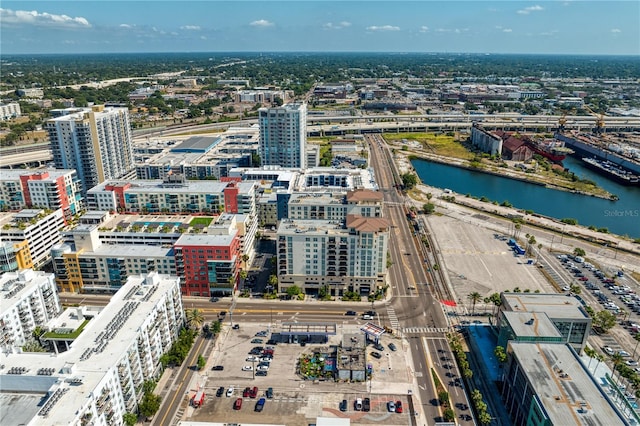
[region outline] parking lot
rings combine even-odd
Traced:
[[[524,256],[516,256],[508,243],[508,237],[477,225],[476,221],[482,221],[485,216],[481,214],[468,214],[469,220],[465,222],[456,217],[430,215],[429,220],[431,229],[434,233],[441,253],[449,271],[456,271],[448,275],[456,293],[463,303],[469,304],[466,295],[477,290],[483,297],[495,292],[510,291],[517,287],[523,291],[528,289],[532,292],[538,290],[543,293],[555,291],[535,265],[528,264]],[[475,309],[481,308],[480,302]]]
[[[313,424],[318,416],[331,417],[349,417],[352,424],[367,425],[391,425],[408,423],[407,391],[413,387],[413,377],[409,371],[405,351],[400,340],[393,336],[383,335],[381,341],[384,350],[378,351],[370,344],[366,347],[367,363],[371,365],[373,372],[373,380],[364,382],[354,382],[327,380],[305,381],[296,372],[296,364],[301,355],[314,353],[338,344],[342,338],[342,334],[358,332],[358,325],[340,325],[338,335],[330,337],[328,342],[323,344],[287,344],[267,345],[271,334],[256,336],[259,332],[268,329],[252,324],[241,324],[240,329],[236,330],[225,327],[209,359],[201,380],[207,395],[201,408],[189,408],[190,421],[253,422],[294,425]],[[247,361],[253,348],[273,346],[273,357],[264,375],[258,375],[257,368],[261,361]],[[357,398],[370,398],[370,411],[356,410],[355,402]],[[402,413],[389,412],[388,401],[400,402],[403,407]],[[242,395],[246,387],[259,388],[255,398]],[[265,405],[260,413],[254,411],[257,400],[265,397]],[[238,398],[242,398],[242,407],[234,410],[234,404]],[[373,351],[381,353],[380,360],[369,356]],[[272,398],[267,398],[265,393],[270,386],[273,390]],[[221,387],[225,388],[222,396],[216,396],[216,391]],[[395,343],[397,351],[393,351],[388,348],[389,343]],[[346,409],[341,411],[340,403],[347,399]],[[230,386],[234,389],[230,396],[226,396]]]

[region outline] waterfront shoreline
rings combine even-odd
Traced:
[[[618,201],[617,195],[607,192],[608,195],[592,193],[568,188],[558,185],[544,182],[525,176],[519,176],[519,173],[512,170],[505,169],[502,173],[500,171],[474,167],[469,165],[467,160],[460,159],[425,153],[407,152],[406,156],[409,163],[414,160],[430,161],[446,165],[477,172],[505,178],[547,188],[549,189],[563,191],[579,195],[598,198],[610,201]]]

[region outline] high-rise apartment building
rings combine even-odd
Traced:
[[[3,347],[24,345],[26,341],[32,338],[32,333],[38,326],[43,327],[50,320],[58,316],[62,310],[57,292],[53,274],[27,269],[18,272],[8,272],[0,276],[0,343]]]
[[[81,191],[81,183],[75,170],[50,169],[46,170],[17,170],[0,170],[0,208],[8,210],[16,210],[36,207],[54,210],[62,208],[65,222],[82,210],[84,201]]]
[[[306,160],[305,148],[306,140],[306,103],[299,104],[291,103],[279,107],[259,109],[260,145],[260,154],[262,165],[279,165],[285,167],[293,167],[306,168]]]
[[[70,169],[75,169],[83,185],[84,192],[106,180],[120,178],[135,169],[134,162],[131,131],[128,110],[124,108],[115,108],[100,106],[95,106],[78,112],[50,119],[46,123],[46,128],[49,134],[54,160],[57,168]]]

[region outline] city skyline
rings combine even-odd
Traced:
[[[4,54],[170,52],[419,52],[534,54],[640,55],[640,3],[632,1],[442,1],[352,1],[342,2],[315,0],[309,1],[163,1],[144,1],[61,1],[57,2],[5,1],[0,11],[1,31],[0,48]]]

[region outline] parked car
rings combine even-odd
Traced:
[[[233,395],[234,391],[234,387],[230,387],[227,389],[226,396],[227,397],[231,397]]]
[[[395,412],[396,410],[396,406],[394,401],[389,401],[387,404],[387,408],[389,412]]]
[[[221,397],[224,393],[224,387],[219,387],[216,392],[216,397]]]
[[[257,371],[256,371],[255,375],[258,376],[266,376],[268,375],[268,371],[259,370]]]
[[[612,350],[609,346],[605,346],[601,349],[608,355],[611,356],[615,353],[613,349]]]
[[[252,355],[252,356],[247,357],[245,361],[248,362],[258,362],[260,358],[257,356]]]
[[[273,397],[273,391],[272,387],[270,387],[266,390],[265,394],[268,399],[274,398]]]
[[[351,310],[347,310],[349,311],[346,311],[345,315],[348,316],[355,316],[357,315],[356,311]]]
[[[253,371],[253,366],[251,365],[246,365],[242,367],[242,371]]]
[[[252,339],[251,342],[253,344],[259,344],[263,343],[263,339],[255,338],[256,339]]]
[[[262,330],[264,331],[260,331],[255,334],[256,337],[266,337],[268,333],[269,332]]]
[[[371,357],[372,356],[377,359],[379,359],[383,356],[378,352],[372,351],[371,353]]]
[[[263,411],[264,406],[266,401],[265,398],[260,398],[256,403],[254,410],[255,412],[259,412]]]
[[[369,412],[370,410],[370,398],[366,397],[368,398],[364,398],[363,403],[363,409],[361,409],[365,412]]]
[[[243,400],[242,398],[237,398],[235,401],[233,406],[234,410],[240,410],[242,406]]]
[[[625,363],[629,366],[637,366],[639,365],[638,361],[632,360],[627,360]]]
[[[249,396],[251,398],[256,398],[258,394],[258,387],[254,386],[254,387],[250,389]]]
[[[224,370],[224,366],[220,365],[217,365],[212,367],[212,371],[222,371]]]
[[[341,411],[343,412],[347,411],[347,407],[348,403],[346,399],[343,399],[339,405],[340,412]]]
[[[354,403],[354,409],[357,411],[361,411],[363,407],[363,403],[362,398],[356,398],[355,402]]]
[[[376,343],[372,346],[377,350],[380,351],[384,351],[384,345],[383,347],[380,343]]]
[[[234,324],[232,327],[232,329],[237,330],[240,328],[239,324]]]
[[[246,387],[243,391],[242,397],[243,396],[244,398],[248,398],[250,394],[251,389],[250,387]]]
[[[391,351],[397,351],[397,348],[394,343],[390,343],[388,346]]]
[[[398,413],[402,413],[403,411],[403,407],[401,401],[396,401],[395,406],[395,412]]]

